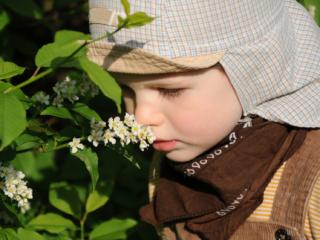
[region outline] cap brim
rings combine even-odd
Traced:
[[[136,74],[154,74],[176,72],[183,72],[187,71],[207,68],[212,66],[219,62],[224,55],[224,51],[218,52],[211,54],[191,57],[167,58],[156,55],[140,48],[130,48],[126,46],[113,44],[101,41],[88,44],[88,50],[87,54],[90,60],[105,68],[107,70],[111,72],[129,73]]]

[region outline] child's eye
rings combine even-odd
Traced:
[[[181,88],[158,88],[159,93],[163,96],[169,98],[173,98],[177,97],[181,95],[183,90],[185,89]]]

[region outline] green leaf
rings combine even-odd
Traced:
[[[18,0],[9,0],[11,1],[5,0],[0,0],[0,4],[1,3],[5,5],[15,12],[23,16],[30,17],[36,19],[41,19],[43,16],[42,12],[38,5],[32,0],[22,0],[24,1]]]
[[[8,15],[6,11],[1,8],[0,9],[0,31],[1,31],[7,26],[10,21],[9,15]]]
[[[87,59],[86,57],[81,57],[83,58],[79,58],[79,63],[82,69],[86,72],[89,77],[99,88],[105,96],[113,100],[117,106],[118,112],[121,112],[121,90],[119,86],[111,75],[101,67]]]
[[[85,148],[84,150],[79,151],[74,154],[73,155],[80,159],[82,161],[83,161],[90,175],[92,184],[92,190],[94,190],[97,183],[99,177],[98,166],[98,157],[96,153],[89,148]]]
[[[40,115],[46,115],[53,116],[64,119],[68,119],[73,120],[73,116],[72,115],[68,109],[64,107],[56,107],[50,106],[43,110]]]
[[[65,182],[61,182],[57,183],[53,183],[50,185],[49,198],[49,203],[58,209],[79,219],[80,219],[81,213],[81,202],[80,200],[77,192],[73,186],[69,185]]]
[[[50,43],[41,47],[38,51],[35,58],[35,62],[37,67],[52,67],[63,66],[73,59],[69,59],[66,63],[66,59],[78,49],[80,48],[80,46],[84,43],[82,43],[78,41],[70,41],[72,42],[63,43],[65,42],[60,42]],[[79,57],[77,56],[85,55],[85,48],[82,49],[82,50],[77,53],[74,57]]]
[[[304,0],[303,2],[306,8],[318,24],[320,27],[320,4],[319,0]]]
[[[74,223],[70,220],[63,217],[57,214],[53,213],[46,213],[48,214],[43,214],[39,215],[30,221],[27,226],[30,228],[37,230],[44,230],[51,233],[59,233],[68,229],[74,230],[77,228]],[[28,239],[32,239],[34,238],[30,238]]]
[[[16,169],[21,171],[25,173],[27,177],[33,181],[37,181],[38,182],[43,181],[46,177],[48,180],[48,177],[54,174],[55,163],[54,158],[55,154],[53,152],[47,153],[41,153],[33,151],[27,151],[29,152],[24,152],[17,154],[13,161],[11,163]]]
[[[44,240],[46,239],[39,234],[37,232],[22,228],[19,228],[18,230],[18,234],[17,234],[20,240]]]
[[[118,219],[114,218],[99,225],[90,233],[89,238],[91,240],[101,240],[106,239],[110,240],[127,239],[127,235],[126,231],[136,225],[137,223],[135,220],[131,219]]]
[[[113,189],[114,184],[111,180],[107,182],[103,181],[98,183],[96,189],[92,192],[90,194],[87,200],[86,205],[86,212],[89,213],[94,211],[106,204]]]
[[[13,229],[7,228],[3,229],[0,229],[0,240],[20,240],[16,233]]]
[[[32,103],[28,97],[20,90],[22,89],[19,89],[13,92],[9,93],[9,95],[12,95],[16,97],[23,105],[26,111],[29,107],[33,104]],[[4,92],[7,89],[11,87],[13,87],[13,85],[9,83],[5,82],[0,82],[0,93]]]
[[[143,26],[147,24],[152,22],[154,19],[154,17],[148,16],[146,13],[142,12],[136,12],[131,15],[128,16],[126,20],[127,20],[127,23],[125,24],[125,28],[130,28],[134,27]]]
[[[76,112],[85,118],[89,120],[91,120],[93,118],[98,121],[100,121],[102,120],[100,116],[93,110],[86,105],[82,103],[76,103],[72,109],[72,111]]]
[[[127,16],[131,15],[130,14],[130,2],[129,4],[128,0],[121,0],[121,3],[124,9]]]
[[[18,151],[25,150],[33,148],[40,146],[43,142],[43,140],[39,137],[33,134],[27,133],[20,135],[19,137],[15,139],[15,143],[17,144],[16,150]]]
[[[23,225],[26,223],[26,219],[25,215],[20,212],[22,211],[18,208],[17,204],[12,204],[12,202],[4,193],[0,192],[0,209],[4,209],[8,210],[6,212],[12,220],[14,220],[16,225]],[[1,160],[3,160],[2,158]]]
[[[89,40],[91,39],[90,35],[82,33],[82,32],[75,31],[69,30],[58,30],[55,35],[54,42],[61,44],[63,44],[71,42],[78,40]]]
[[[116,27],[120,28],[126,25],[127,22],[126,19],[122,18],[119,14],[118,17],[118,26]]]
[[[0,142],[1,140],[0,150],[7,146],[17,137],[24,131],[27,125],[26,117],[26,113],[22,103],[13,95],[9,94],[0,94],[0,110],[1,108],[0,115]]]
[[[11,62],[0,62],[0,79],[8,79],[17,75],[18,75],[22,74],[25,70],[25,68],[23,67],[21,67]]]

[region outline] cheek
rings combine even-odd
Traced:
[[[231,130],[229,125],[229,121],[230,117],[228,111],[224,110],[229,106],[226,106],[219,101],[219,99],[211,99],[207,101],[200,101],[202,100],[186,102],[182,103],[179,111],[173,111],[174,117],[172,121],[179,135],[184,136],[185,140],[194,143],[209,145],[215,144],[221,139]]]

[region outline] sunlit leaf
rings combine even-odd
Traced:
[[[30,221],[27,226],[30,228],[37,230],[44,230],[51,233],[59,233],[67,229],[72,229],[72,230],[76,229],[76,227],[74,223],[70,220],[63,217],[57,214],[53,213],[46,213],[48,214],[43,214],[39,215]]]
[[[72,115],[68,109],[63,107],[56,107],[50,106],[41,112],[41,115],[45,115],[54,116],[60,118],[73,120],[73,116]]]
[[[43,237],[38,233],[37,232],[22,228],[19,228],[17,234],[20,240],[45,240],[45,238]]]
[[[23,105],[26,111],[32,104],[32,103],[28,97],[20,90],[22,89],[18,89],[14,91],[9,94],[12,95],[16,97]],[[0,82],[0,93],[4,92],[7,89],[13,87],[13,85],[9,83],[1,81]]]
[[[137,223],[135,220],[131,219],[118,219],[114,218],[99,225],[90,233],[89,238],[91,240],[102,240],[106,239],[110,240],[127,239],[128,234],[125,232],[129,229],[135,226]]]
[[[25,70],[25,68],[19,66],[14,63],[10,62],[0,62],[0,79],[8,79],[17,75],[18,75],[22,74]]]
[[[69,60],[71,61],[70,55],[74,53],[83,43],[80,42],[76,40],[77,41],[66,42],[68,43],[60,42],[50,43],[43,46],[39,49],[37,53],[35,58],[35,62],[37,67],[51,67],[64,66],[64,64],[69,62]],[[85,55],[85,49],[84,47],[81,51],[77,52],[78,53],[73,56],[77,57],[83,55]]]
[[[96,111],[93,110],[86,105],[82,103],[76,103],[72,109],[72,111],[76,112],[85,118],[89,120],[91,120],[93,118],[98,121],[99,121],[103,120],[101,118]]]
[[[78,40],[89,40],[91,39],[90,35],[82,33],[82,32],[75,31],[69,30],[60,30],[55,33],[54,43],[55,42],[61,44],[63,44],[71,42]]]
[[[111,181],[105,182],[106,181],[100,182],[98,183],[96,189],[92,192],[90,194],[87,200],[86,205],[86,212],[89,213],[94,211],[106,204],[109,199],[111,193],[113,189],[113,181],[109,180]]]
[[[13,229],[7,228],[3,229],[0,229],[0,240],[20,240],[16,233]]]
[[[130,14],[130,2],[129,4],[128,0],[121,0],[121,2],[127,16],[131,15]]]
[[[320,27],[320,1],[318,0],[304,0],[302,1],[306,8],[318,24]]]
[[[14,95],[8,94],[0,94],[0,110],[1,108],[0,115],[0,150],[7,146],[17,137],[24,131],[27,125],[26,117],[26,113],[23,105]]]
[[[142,12],[135,12],[127,17],[127,23],[125,24],[125,28],[129,28],[143,26],[147,24],[152,22],[154,19],[154,17],[148,16],[146,13]]]
[[[65,182],[61,182],[57,183],[52,183],[50,186],[49,197],[49,201],[51,205],[52,205],[63,212],[71,215],[77,218],[80,218],[81,214],[81,202],[78,195],[77,191],[70,185],[69,185]]]
[[[121,113],[121,90],[119,86],[111,75],[101,67],[87,59],[86,57],[81,57],[83,58],[79,58],[79,64],[81,67],[87,74],[92,81],[97,85],[104,95],[114,101],[117,107],[119,113],[120,111]]]

